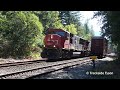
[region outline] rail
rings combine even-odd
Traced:
[[[2,75],[1,74],[0,79],[29,79],[35,76],[40,75],[46,74],[52,72],[65,68],[77,65],[83,64],[90,61],[90,59],[88,58],[79,58],[81,59],[76,59],[69,61],[71,60],[62,62],[52,65],[48,65],[43,67],[27,70],[21,71],[8,74],[4,75]]]

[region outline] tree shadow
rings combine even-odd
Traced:
[[[113,62],[114,61],[98,61],[96,62],[96,66],[94,69],[92,63],[88,65],[83,65],[75,67],[67,68],[62,71],[66,72],[68,75],[68,77],[66,76],[67,79],[112,79],[116,76],[113,74],[114,75],[107,75],[101,73],[104,73],[107,71],[108,72],[113,72],[114,74],[115,71],[114,72],[112,68],[110,71],[110,69],[106,67],[109,63],[110,65],[107,67],[111,67],[111,66]],[[91,75],[92,71],[93,73],[97,72],[100,74],[92,74]],[[105,69],[104,67],[105,66]]]

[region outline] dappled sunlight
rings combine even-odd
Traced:
[[[98,60],[103,61],[113,61],[114,59],[110,57],[106,57],[102,59],[98,59]]]

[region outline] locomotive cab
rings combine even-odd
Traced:
[[[67,37],[67,33],[64,31],[60,29],[49,29],[46,34],[44,41],[45,47],[49,48],[52,47],[50,48],[56,47],[57,49],[65,47],[64,46],[65,39],[66,40],[70,38]],[[50,42],[51,44],[52,45],[49,44]]]
[[[44,39],[44,47],[45,45],[43,52],[42,51],[41,55],[43,58],[47,58],[52,59],[52,58],[57,59],[58,58],[62,58],[63,54],[63,53],[62,49],[65,48],[69,48],[69,33],[68,33],[65,31],[61,29],[48,29],[46,33],[46,35]]]

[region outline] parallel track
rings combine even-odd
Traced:
[[[35,63],[41,62],[46,60],[33,60],[35,61],[30,61],[18,62],[8,63],[0,64],[0,67],[7,67],[20,65],[31,64],[37,62]]]
[[[75,59],[70,61],[66,61],[65,63],[65,61],[62,63],[58,63],[53,65],[49,65],[42,67],[28,70],[17,72],[9,74],[3,75],[0,76],[0,79],[28,79],[38,76],[36,75],[41,75],[46,74],[57,71],[61,69],[62,69],[73,66],[78,65],[84,64],[90,62],[90,59],[88,58],[82,58],[80,59]]]

